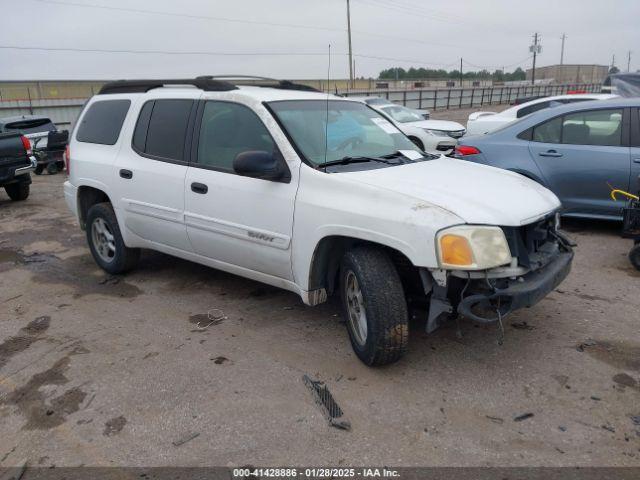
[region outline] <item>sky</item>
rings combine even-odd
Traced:
[[[248,74],[279,78],[349,78],[346,0],[0,0],[0,80],[159,78],[171,78],[209,74]],[[617,67],[626,72],[628,51],[632,50],[631,71],[640,70],[640,0],[535,0],[351,0],[352,37],[356,76],[376,77],[381,70],[394,66],[457,69],[463,58],[463,70],[531,68],[530,47],[535,31],[540,34],[543,51],[537,59],[540,66],[560,63],[561,35],[566,34],[564,63],[611,64],[613,54]]]

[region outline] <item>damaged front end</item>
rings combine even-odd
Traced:
[[[533,306],[559,285],[570,272],[573,255],[573,243],[560,231],[557,216],[550,215],[544,219],[522,227],[500,227],[507,245],[511,260],[509,264],[494,268],[466,270],[460,268],[422,269],[421,274],[424,290],[429,296],[429,310],[426,328],[427,333],[431,333],[440,326],[443,321],[452,316],[459,315],[477,322],[487,324],[498,322],[502,328],[501,320],[516,309]]]

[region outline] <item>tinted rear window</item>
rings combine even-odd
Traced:
[[[109,100],[105,101],[99,101],[92,104],[84,115],[77,132],[76,139],[80,142],[113,145],[117,142],[124,120],[131,104],[130,100]]]
[[[18,131],[25,134],[32,133],[55,131],[56,128],[52,121],[48,118],[43,118],[39,119],[27,119],[9,123],[4,126],[5,131]]]
[[[193,100],[175,99],[154,100],[152,110],[146,104],[141,113],[134,137],[134,146],[140,151],[150,156],[164,159],[182,161],[184,157],[184,152],[187,128],[189,117],[193,104]],[[146,120],[145,116],[150,114],[146,136],[143,131]],[[144,148],[141,147],[144,139]]]

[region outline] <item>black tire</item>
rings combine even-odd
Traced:
[[[342,259],[340,275],[340,283],[343,311],[353,349],[362,362],[369,366],[390,364],[400,359],[407,352],[409,326],[407,305],[400,277],[395,266],[388,255],[381,249],[369,246],[361,246],[347,252]],[[363,303],[366,323],[366,337],[363,344],[350,315],[349,284],[355,275]]]
[[[634,267],[635,269],[640,270],[640,244],[636,244],[632,249],[629,254],[629,259],[631,263]]]
[[[5,191],[12,201],[22,201],[27,199],[30,193],[30,184],[26,182],[17,182],[5,186]]]
[[[93,205],[88,211],[86,221],[86,230],[87,240],[93,257],[97,264],[104,270],[110,274],[120,274],[128,271],[135,267],[140,257],[140,249],[128,248],[124,243],[114,211],[110,203],[106,202]],[[107,261],[99,251],[99,247],[94,242],[94,223],[100,220],[106,224],[113,239],[114,249],[113,256]]]
[[[65,162],[63,161],[57,161],[55,162],[58,172],[62,172],[65,168]]]
[[[422,151],[424,151],[424,145],[421,140],[415,137],[409,137],[410,140]]]
[[[34,172],[36,175],[40,175],[42,174],[44,169],[44,165],[40,164],[38,164],[35,169]]]
[[[56,162],[51,162],[46,165],[47,172],[48,174],[53,175],[58,173],[58,168],[56,164]]]

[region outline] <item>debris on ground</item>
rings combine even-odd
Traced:
[[[530,412],[516,416],[514,419],[515,422],[520,422],[528,419],[534,417],[534,414]]]
[[[533,330],[537,327],[530,325],[525,321],[521,321],[523,322],[517,322],[511,323],[511,326],[516,329],[523,330]]]
[[[501,424],[504,422],[504,419],[503,419],[499,417],[495,417],[487,415],[485,417],[490,420],[494,423]]]
[[[564,426],[558,426],[558,429],[563,432],[566,432],[567,428]]]
[[[588,339],[583,342],[578,345],[577,344],[576,350],[580,352],[583,352],[587,347],[591,347],[597,345],[596,341],[592,339]]]
[[[105,427],[103,433],[103,435],[107,436],[111,436],[116,435],[121,432],[123,428],[127,422],[126,418],[123,416],[119,416],[109,420],[105,423]]]
[[[593,395],[589,398],[592,400],[597,401],[601,401],[601,398],[596,396],[593,396]]]
[[[640,425],[640,415],[635,415],[637,416],[632,416],[630,417],[632,421],[635,425]]]
[[[219,356],[209,359],[212,360],[215,364],[220,365],[225,364],[223,363],[229,362],[229,359],[223,356]]]
[[[224,313],[222,310],[216,309],[212,309],[207,312],[207,315],[201,314],[192,315],[188,318],[190,322],[195,324],[196,328],[191,332],[197,332],[206,331],[210,326],[214,325],[218,325],[225,321],[228,317]]]
[[[197,432],[193,432],[185,435],[179,439],[172,442],[173,445],[177,447],[182,445],[196,438],[201,434]]]
[[[343,416],[343,412],[333,398],[327,386],[321,381],[312,380],[307,374],[303,375],[303,380],[305,384],[313,394],[316,404],[321,407],[330,425],[336,428],[344,430],[350,430],[351,426],[350,422],[343,420],[338,420]]]
[[[615,429],[613,426],[607,424],[605,425],[601,425],[601,428],[605,430],[609,431],[613,433],[615,433],[616,430]]]

